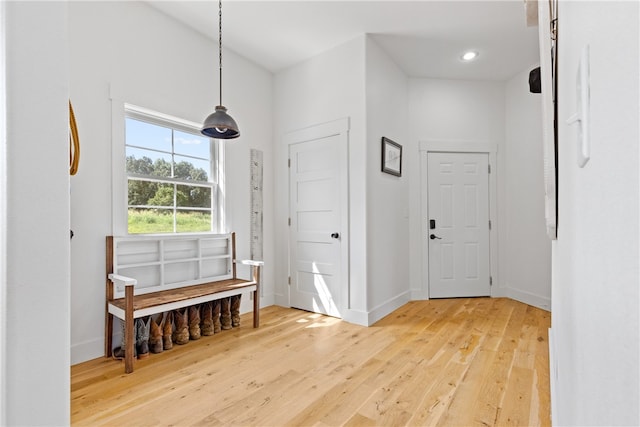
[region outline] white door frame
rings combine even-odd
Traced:
[[[491,296],[498,296],[498,264],[497,201],[497,144],[486,141],[435,140],[424,140],[419,142],[420,159],[421,225],[421,237],[422,259],[421,271],[422,299],[429,299],[429,251],[428,202],[427,192],[428,188],[428,179],[427,156],[429,152],[468,153],[484,153],[488,154],[491,171],[489,175],[489,218],[492,225],[489,238],[490,252],[490,275],[492,279]]]
[[[290,145],[335,136],[340,136],[339,152],[340,172],[340,200],[341,210],[340,214],[341,228],[340,232],[341,250],[340,256],[341,264],[339,276],[340,280],[340,300],[338,306],[340,317],[344,318],[347,311],[350,307],[349,294],[349,197],[349,156],[348,137],[350,125],[349,117],[328,122],[289,132],[283,136],[283,141],[286,146],[287,158],[290,152]],[[290,253],[291,235],[291,229],[287,228],[287,237],[288,258],[287,265],[288,276],[291,277]],[[291,307],[291,288],[287,285],[287,296],[288,306]],[[287,215],[291,214],[290,193],[288,194]],[[290,174],[287,170],[288,191],[291,192]]]

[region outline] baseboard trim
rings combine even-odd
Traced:
[[[412,296],[411,291],[406,291],[392,298],[368,312],[367,322],[366,326],[369,326],[388,315],[405,304],[410,301]]]
[[[272,294],[268,294],[270,295],[265,295],[261,297],[260,298],[260,308],[264,308],[269,306],[276,305],[275,298],[276,297]],[[252,312],[253,308],[252,306],[247,306],[247,308],[246,312]],[[248,299],[252,302],[252,298],[246,298]]]
[[[507,297],[515,300],[547,311],[551,311],[551,302],[550,298],[543,297],[516,289],[512,288],[506,288],[506,295]]]
[[[104,356],[104,339],[101,337],[71,345],[70,352],[70,364],[73,365]]]
[[[549,328],[548,331],[549,355],[550,381],[550,397],[551,415],[552,425],[559,425],[558,422],[556,398],[557,394],[557,378],[558,374],[557,369],[557,364],[555,344],[555,338],[553,328]]]
[[[288,295],[280,294],[274,294],[274,301],[275,301],[274,305],[276,305],[284,307],[290,307]]]
[[[369,326],[368,321],[368,313],[363,311],[349,309],[345,310],[342,316],[342,320],[351,323],[362,326]]]

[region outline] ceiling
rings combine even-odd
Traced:
[[[414,77],[503,81],[539,62],[537,27],[527,27],[524,0],[483,1],[459,1],[455,0],[371,1],[360,0],[346,1],[325,0],[321,1],[301,0],[276,1],[264,0],[224,0],[223,5],[223,45],[273,72],[277,72],[307,59],[365,33],[370,35],[376,42],[408,76]],[[213,1],[148,1],[150,5],[216,41],[218,36],[218,2]],[[478,59],[465,64],[459,59],[463,52],[469,49],[479,52]]]

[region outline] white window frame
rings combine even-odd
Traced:
[[[128,174],[126,170],[126,138],[125,125],[126,117],[190,133],[198,132],[201,126],[200,124],[135,105],[122,102],[112,99],[112,223],[112,234],[118,236],[128,235]],[[225,229],[224,181],[224,145],[215,139],[211,139],[211,165],[210,176],[213,183],[212,190],[212,228],[211,233],[218,233]],[[171,181],[180,184],[194,185],[194,183],[168,178],[161,181]],[[190,234],[181,232],[161,234]]]

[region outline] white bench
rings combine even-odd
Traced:
[[[135,339],[134,326],[135,319],[241,294],[245,292],[253,292],[253,328],[259,327],[259,294],[261,261],[240,261],[251,267],[251,280],[237,279],[235,253],[235,233],[223,234],[208,234],[133,236],[120,237],[106,236],[106,266],[105,357],[111,357],[113,349],[113,320],[114,316],[124,321],[125,363],[125,373],[133,373]]]

